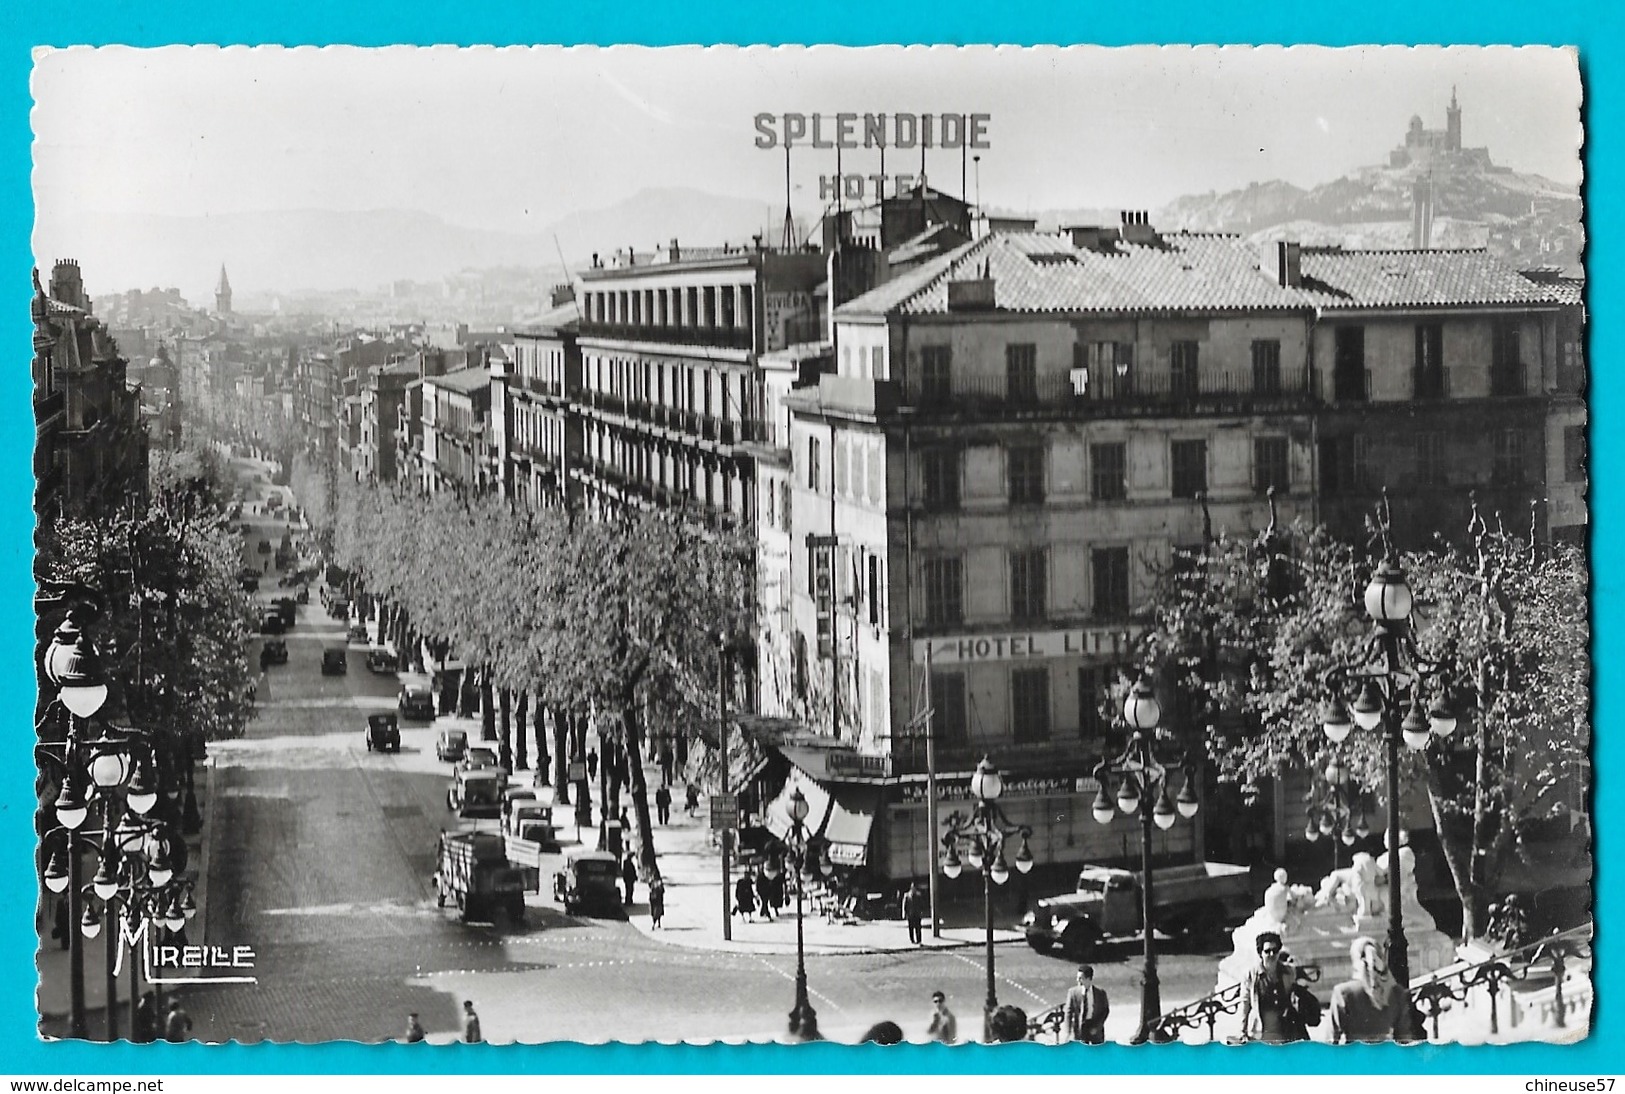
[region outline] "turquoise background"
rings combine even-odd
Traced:
[[[1579,1046],[1490,1048],[1296,1047],[1291,1050],[1103,1047],[1086,1053],[1035,1046],[964,1047],[511,1047],[461,1046],[427,1053],[402,1046],[108,1046],[38,1042],[34,1032],[32,767],[30,759],[31,547],[30,395],[30,50],[38,45],[218,43],[346,44],[713,43],[1136,43],[1151,42],[1552,44],[1579,46],[1586,87],[1587,198],[1620,186],[1620,64],[1625,61],[1618,10],[1595,4],[1502,0],[1411,2],[1214,4],[1211,0],[1162,0],[1144,15],[1125,3],[994,11],[991,3],[951,0],[905,5],[799,2],[723,13],[701,11],[703,5],[627,0],[612,5],[340,0],[331,3],[149,2],[9,0],[0,17],[0,242],[6,272],[0,331],[9,365],[0,370],[0,404],[15,407],[16,425],[0,436],[10,474],[0,487],[0,526],[13,530],[0,549],[0,589],[8,625],[0,629],[0,658],[18,690],[2,715],[13,761],[0,767],[0,986],[0,1073],[41,1075],[245,1072],[801,1072],[895,1073],[940,1072],[1354,1072],[1514,1073],[1550,1078],[1621,1071],[1625,945],[1605,925],[1621,906],[1625,866],[1612,833],[1625,740],[1614,740],[1625,671],[1613,667],[1622,643],[1620,501],[1625,377],[1613,372],[1621,325],[1599,302],[1609,300],[1621,277],[1619,210],[1608,200],[1587,203],[1593,414],[1606,426],[1593,435],[1596,712],[1599,963],[1593,1035]],[[84,170],[117,172],[117,164],[90,160]]]

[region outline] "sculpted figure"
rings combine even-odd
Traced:
[[[1379,913],[1382,909],[1380,889],[1377,883],[1378,866],[1370,853],[1360,852],[1352,856],[1351,866],[1329,873],[1324,880],[1314,902],[1318,908],[1334,904],[1342,906],[1352,901],[1356,917],[1367,917]]]

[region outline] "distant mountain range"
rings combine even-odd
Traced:
[[[91,294],[176,285],[194,304],[208,303],[222,262],[241,298],[314,291],[373,290],[397,281],[438,282],[461,271],[519,267],[561,276],[560,254],[571,272],[580,272],[596,251],[607,262],[616,250],[652,251],[675,239],[694,247],[747,242],[758,232],[776,244],[783,215],[771,202],[726,196],[685,188],[646,189],[612,206],[570,214],[540,231],[520,233],[460,227],[428,213],[393,209],[357,213],[297,210],[191,217],[83,213],[35,228],[42,267],[59,257],[79,258]],[[1258,241],[1286,237],[1313,244],[1398,248],[1411,246],[1412,186],[1419,168],[1370,167],[1308,190],[1276,180],[1229,192],[1182,197],[1152,215],[1157,228],[1233,232]],[[1516,266],[1556,265],[1578,270],[1583,248],[1580,199],[1574,188],[1476,161],[1457,161],[1432,167],[1435,214],[1432,246],[1484,246]],[[1067,209],[1030,212],[1045,231],[1076,224],[1116,224],[1116,210]]]
[[[1407,248],[1412,246],[1413,185],[1420,177],[1432,178],[1434,219],[1430,245],[1434,247],[1483,247],[1519,269],[1549,264],[1578,272],[1583,250],[1580,197],[1574,188],[1531,174],[1522,174],[1467,157],[1447,157],[1429,167],[1370,167],[1307,190],[1279,181],[1256,184],[1240,190],[1183,197],[1157,212],[1152,220],[1159,228],[1233,232],[1255,240],[1292,239],[1311,244],[1341,244],[1353,248]]]

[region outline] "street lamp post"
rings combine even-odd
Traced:
[[[1031,826],[1010,822],[996,802],[1003,790],[1002,776],[985,756],[970,779],[970,790],[977,803],[969,818],[956,811],[944,821],[948,830],[942,838],[944,849],[941,864],[943,874],[951,880],[958,877],[966,865],[983,873],[984,897],[986,997],[984,1004],[983,1041],[992,1042],[991,1017],[998,1006],[996,991],[992,901],[993,885],[1001,885],[1008,879],[1009,869],[1005,861],[1004,846],[1007,837],[1019,835],[1022,840],[1013,860],[1017,870],[1024,874],[1032,871],[1034,860],[1029,844]],[[966,843],[965,857],[961,859],[958,846],[962,840]]]
[[[1176,797],[1170,796],[1170,765],[1157,757],[1154,740],[1161,721],[1161,709],[1149,680],[1142,677],[1130,690],[1123,707],[1123,719],[1132,732],[1125,749],[1118,756],[1101,761],[1094,772],[1099,787],[1091,812],[1097,823],[1109,824],[1115,814],[1106,787],[1112,778],[1120,779],[1115,803],[1124,814],[1138,813],[1141,823],[1141,907],[1144,967],[1140,1019],[1133,1043],[1145,1043],[1161,1014],[1160,987],[1155,943],[1154,916],[1153,828],[1170,830],[1179,817],[1193,818],[1199,809],[1192,770],[1185,766],[1184,783]]]
[[[816,869],[809,859],[808,835],[805,826],[810,806],[799,787],[790,794],[788,809],[792,823],[790,847],[794,854],[796,865],[795,888],[796,895],[797,963],[795,982],[795,1004],[789,1015],[789,1033],[802,1041],[820,1040],[816,1014],[809,997],[804,956],[803,918],[804,914],[803,898],[805,886],[816,874]]]
[[[1333,697],[1322,713],[1323,730],[1334,746],[1345,741],[1356,724],[1367,731],[1381,729],[1384,735],[1387,797],[1388,967],[1403,1000],[1393,1030],[1395,1041],[1408,1042],[1420,1038],[1420,1022],[1410,999],[1408,946],[1403,920],[1399,788],[1400,741],[1413,751],[1423,751],[1433,738],[1449,736],[1457,721],[1442,687],[1430,709],[1423,715],[1423,682],[1443,677],[1450,667],[1444,660],[1430,660],[1420,653],[1409,625],[1413,599],[1403,572],[1391,556],[1379,566],[1364,593],[1364,605],[1375,626],[1356,661],[1332,668],[1325,678]],[[1351,711],[1342,694],[1358,689]],[[1400,706],[1408,707],[1401,719]]]

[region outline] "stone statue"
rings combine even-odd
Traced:
[[[1263,906],[1267,918],[1284,927],[1291,911],[1292,900],[1287,871],[1283,868],[1277,868],[1273,874],[1274,883],[1267,888],[1264,895]]]
[[[1323,881],[1315,900],[1315,907],[1324,907],[1334,904],[1344,906],[1352,900],[1356,917],[1364,918],[1380,913],[1383,909],[1380,889],[1377,883],[1378,866],[1369,853],[1359,852],[1354,854],[1349,867],[1329,873]]]

